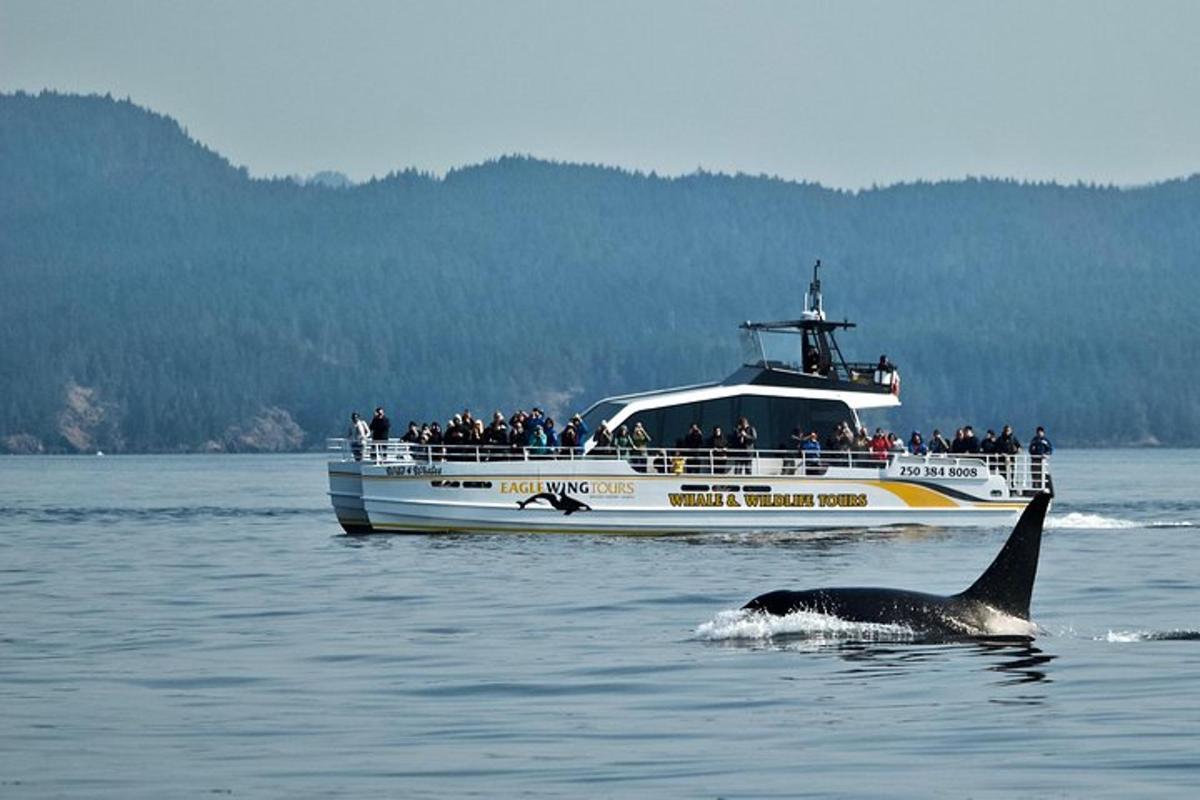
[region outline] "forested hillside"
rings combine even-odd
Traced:
[[[0,451],[272,450],[310,447],[343,430],[350,410],[385,404],[395,422],[537,405],[563,412],[608,394],[721,378],[739,365],[737,322],[797,316],[814,258],[823,259],[826,310],[860,323],[841,340],[847,354],[868,361],[885,352],[902,369],[905,407],[883,421],[899,429],[1013,424],[1024,441],[1035,424],[1045,424],[1056,444],[1200,444],[1200,371],[1190,363],[1200,349],[1200,176],[1134,189],[978,180],[902,185],[854,193],[762,177],[699,174],[669,179],[600,167],[508,158],[454,171],[440,179],[408,171],[348,189],[286,180],[256,180],[188,137],[176,122],[125,101],[49,94],[0,96]]]

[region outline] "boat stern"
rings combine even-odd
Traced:
[[[365,462],[352,458],[340,458],[332,458],[328,463],[329,495],[337,520],[347,534],[360,534],[373,532],[363,501],[362,467]]]

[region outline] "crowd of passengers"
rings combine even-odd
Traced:
[[[482,455],[489,458],[523,457],[526,452],[532,455],[545,456],[561,453],[581,453],[591,431],[580,415],[575,414],[560,431],[554,419],[535,407],[529,413],[519,409],[507,421],[500,411],[494,412],[488,424],[472,415],[468,408],[453,416],[443,429],[437,421],[421,424],[411,420],[400,440],[410,445],[440,448],[438,452],[453,460],[457,456],[465,458],[469,448],[479,448]],[[353,413],[348,437],[358,452],[367,440],[382,442],[391,438],[391,424],[382,408],[376,408],[372,421],[366,423]]]
[[[536,406],[528,413],[520,409],[506,420],[500,410],[493,413],[490,423],[474,418],[468,408],[450,418],[444,431],[437,421],[424,424],[411,421],[400,440],[414,447],[430,447],[438,458],[475,460],[582,455],[592,432],[579,414],[574,414],[560,432],[554,420]],[[784,472],[795,472],[800,464],[808,471],[822,467],[886,462],[892,454],[980,454],[990,456],[1015,456],[1022,448],[1010,425],[1003,426],[999,435],[989,428],[981,441],[969,424],[958,429],[950,442],[935,428],[927,444],[919,431],[913,431],[906,444],[896,434],[877,427],[873,436],[864,428],[855,429],[847,422],[842,422],[822,441],[818,432],[794,428],[786,441],[778,444],[778,449],[796,457],[785,457]],[[685,435],[675,440],[671,450],[656,446],[640,420],[612,431],[604,420],[597,426],[588,455],[599,458],[629,458],[638,470],[673,473],[709,471],[749,473],[754,451],[758,449],[758,431],[746,417],[740,417],[728,435],[721,426],[714,426],[707,436],[698,423],[692,423]],[[367,441],[382,442],[390,439],[391,425],[382,408],[377,408],[369,424],[353,413],[348,434],[356,459],[360,459]],[[1039,425],[1027,448],[1030,456],[1050,456],[1054,448]]]
[[[896,434],[877,428],[873,437],[863,427],[856,431],[844,421],[830,433],[824,444],[824,457],[816,431],[805,436],[797,429],[790,435],[793,442],[799,440],[799,449],[803,452],[805,465],[847,466],[856,462],[854,454],[867,454],[866,458],[879,462],[886,461],[891,454],[926,455],[983,455],[996,464],[1002,474],[1008,475],[1011,459],[1023,449],[1010,425],[1004,425],[998,437],[993,429],[987,429],[984,439],[980,440],[975,434],[972,426],[966,425],[956,430],[953,441],[948,441],[938,429],[934,429],[928,444],[918,430],[912,432],[907,443],[901,441]],[[1034,459],[1035,478],[1040,479],[1042,457],[1050,455],[1054,449],[1043,428],[1039,425],[1029,443],[1028,452]]]

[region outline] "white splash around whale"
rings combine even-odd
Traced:
[[[828,615],[806,611],[797,611],[781,616],[742,609],[730,609],[719,612],[713,619],[698,626],[694,632],[696,638],[708,641],[764,641],[779,637],[791,637],[821,640],[857,640],[908,641],[917,638],[917,632],[909,626],[855,622]]]

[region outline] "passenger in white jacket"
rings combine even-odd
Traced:
[[[352,412],[351,417],[351,423],[347,432],[347,438],[350,442],[355,461],[361,461],[363,452],[364,445],[370,434],[369,428],[366,422],[361,419],[357,412]]]

